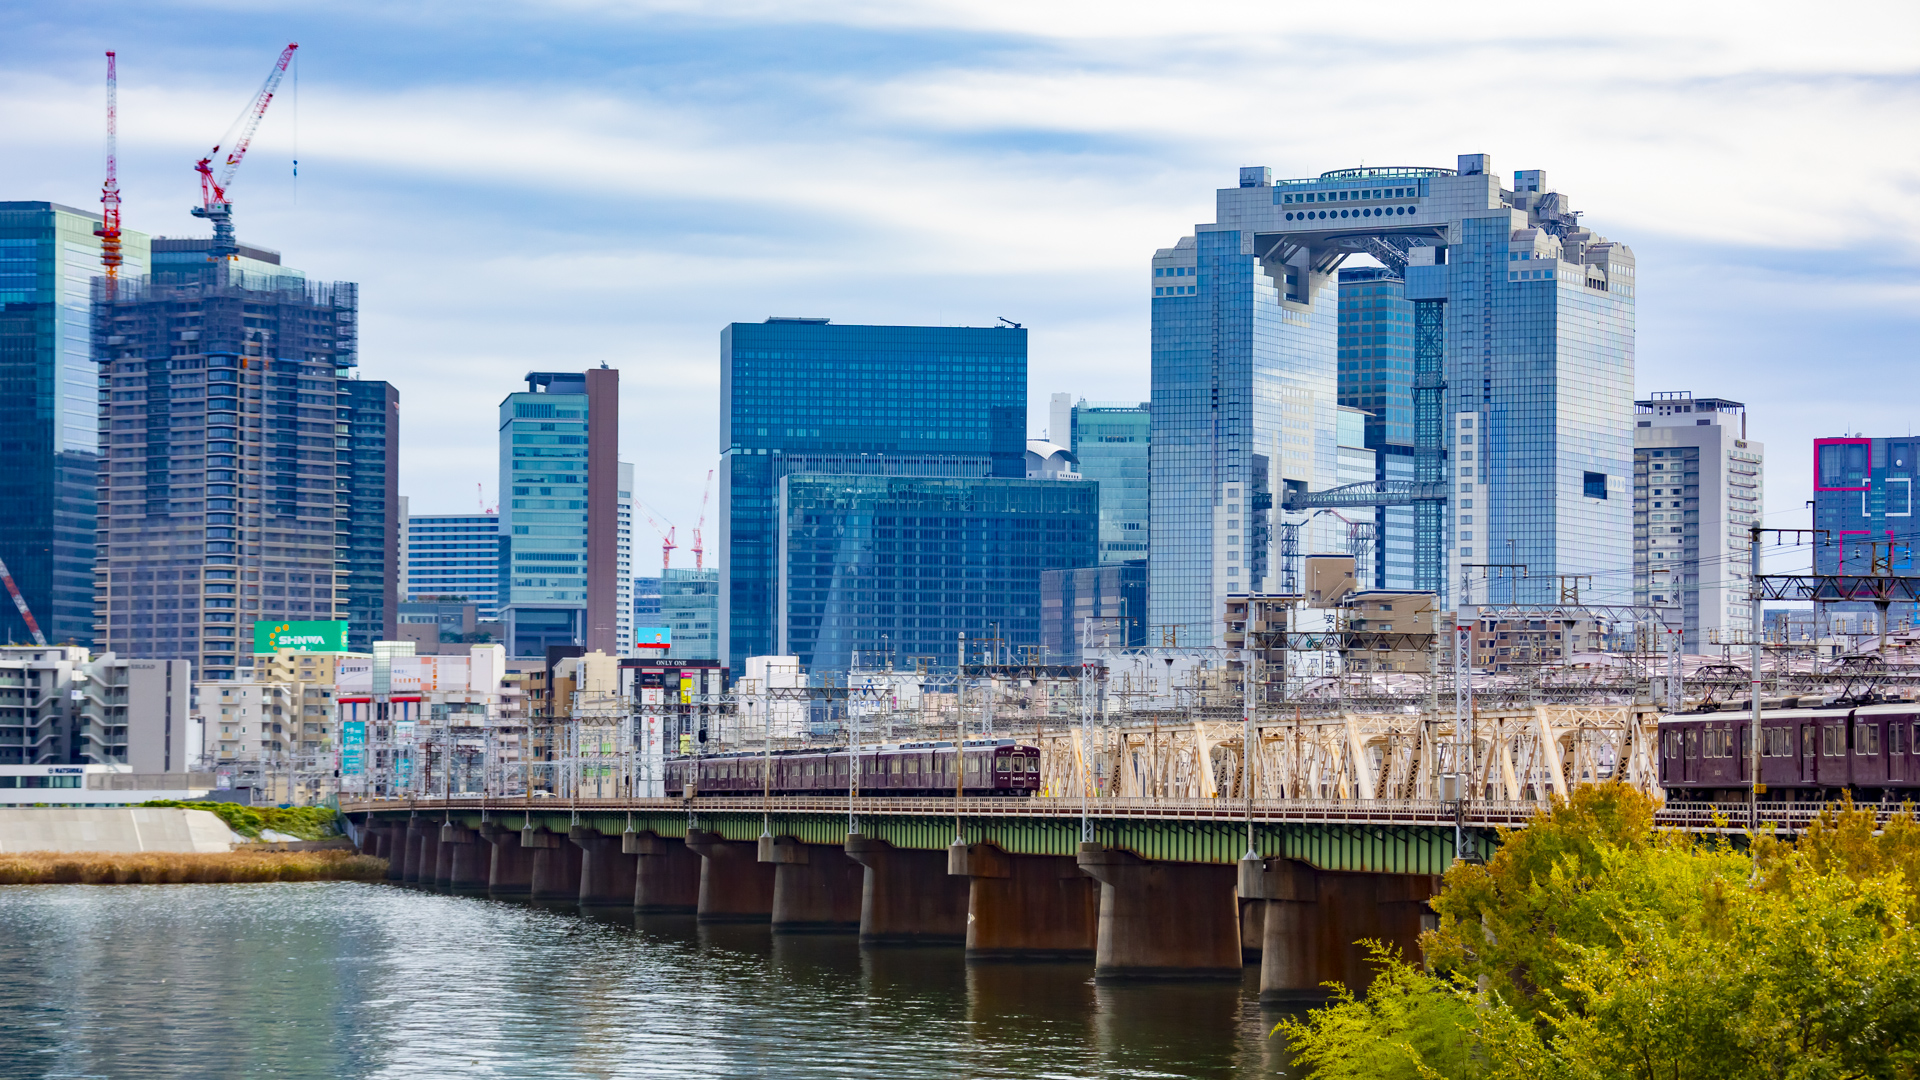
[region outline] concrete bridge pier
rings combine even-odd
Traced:
[[[492,849],[491,845],[483,842],[476,831],[458,824],[449,823],[441,826],[441,844],[443,852],[450,852],[449,876],[446,887],[455,892],[474,893],[487,891]]]
[[[581,866],[578,902],[589,906],[626,907],[631,905],[636,891],[636,864],[639,856],[626,853],[620,835],[610,836],[584,826],[575,826],[570,829],[569,839],[580,851]]]
[[[1320,871],[1304,863],[1276,858],[1241,861],[1240,895],[1264,903],[1261,967],[1261,998],[1268,1001],[1317,1000],[1326,998],[1325,982],[1338,982],[1358,993],[1365,991],[1375,974],[1359,941],[1370,938],[1395,946],[1406,959],[1419,959],[1418,934],[1438,921],[1425,902],[1438,891],[1439,878],[1427,875],[1383,874]]]
[[[692,913],[697,911],[703,859],[682,840],[663,837],[651,831],[636,833],[626,833],[621,836],[622,850],[636,858],[635,885],[632,901],[636,913]]]
[[[532,864],[530,898],[537,901],[577,901],[580,890],[581,866],[581,850],[560,834],[529,826],[521,831],[521,845],[532,850]]]
[[[956,844],[948,848],[948,874],[967,879],[969,898],[965,943],[968,962],[1094,960],[1097,948],[1101,885],[1081,870],[1075,859],[1038,855],[1010,855],[994,844]]]
[[[689,827],[685,845],[700,856],[702,861],[696,905],[699,920],[705,922],[767,922],[772,916],[776,866],[758,861],[757,844],[729,841],[716,834]]]
[[[1226,865],[1149,861],[1124,850],[1082,842],[1077,857],[1079,867],[1101,884],[1095,979],[1239,979],[1242,969],[1235,867]]]
[[[431,884],[437,888],[446,889],[450,887],[453,871],[453,861],[455,850],[459,845],[457,841],[450,839],[448,829],[452,822],[446,822],[432,831],[436,852],[431,879],[423,872],[422,884]]]
[[[418,882],[422,876],[423,864],[430,867],[432,863],[424,861],[431,858],[425,847],[427,832],[439,827],[421,818],[415,817],[408,820],[404,841],[405,847],[400,880],[407,882]]]
[[[488,822],[480,829],[480,835],[491,847],[486,888],[489,895],[498,897],[527,896],[531,892],[533,852],[521,846],[521,831],[507,829],[496,822]]]
[[[967,883],[948,876],[947,856],[944,852],[901,849],[889,843],[854,833],[845,840],[845,855],[864,868],[859,907],[859,939],[863,945],[961,945],[966,939],[969,890]]]
[[[403,859],[405,828],[401,826],[382,822],[369,827],[366,831],[370,841],[368,853],[388,861],[387,877],[391,880],[397,879],[403,871]]]
[[[775,933],[834,933],[857,931],[861,925],[863,870],[843,849],[821,845],[810,845],[788,836],[760,836],[757,845],[757,861],[774,866],[775,873],[770,918]]]

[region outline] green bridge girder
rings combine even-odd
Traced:
[[[1253,833],[1255,848],[1263,857],[1286,857],[1328,871],[1438,875],[1454,863],[1455,832],[1451,826],[1256,822]],[[684,839],[690,826],[736,841],[755,841],[765,830],[812,844],[841,845],[850,831],[847,813],[775,811],[768,817],[758,810],[642,810],[632,812],[492,809],[486,819],[516,832],[530,825],[563,834],[577,824],[611,836],[630,831]],[[1093,841],[1153,860],[1225,864],[1237,863],[1248,849],[1244,822],[1092,818]],[[1083,837],[1078,817],[1055,818],[984,817],[959,819],[958,831],[968,843],[991,843],[1010,853],[1073,857]],[[866,814],[859,817],[860,834],[906,849],[945,850],[957,837],[954,817],[925,814]],[[421,809],[420,817],[477,827],[483,822],[480,810],[463,808],[449,811]],[[1487,852],[1498,842],[1496,829],[1467,828],[1467,840],[1474,851]],[[409,817],[408,810],[380,810],[372,816],[389,821]]]

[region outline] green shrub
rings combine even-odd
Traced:
[[[205,810],[215,814],[233,831],[245,837],[257,839],[263,828],[287,834],[305,840],[319,840],[338,833],[336,811],[326,807],[297,807],[285,808],[269,806],[252,807],[230,802],[192,802],[177,800],[151,800],[140,805],[151,807],[173,807]]]

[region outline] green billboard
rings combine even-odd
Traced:
[[[322,652],[335,653],[347,651],[348,622],[343,620],[331,621],[255,621],[254,626],[254,653],[259,654],[271,654],[283,649],[305,652]]]

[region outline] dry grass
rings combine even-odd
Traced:
[[[80,853],[34,852],[0,855],[0,884],[161,884],[344,880],[369,881],[385,879],[387,860],[343,850],[299,852],[161,853]]]

